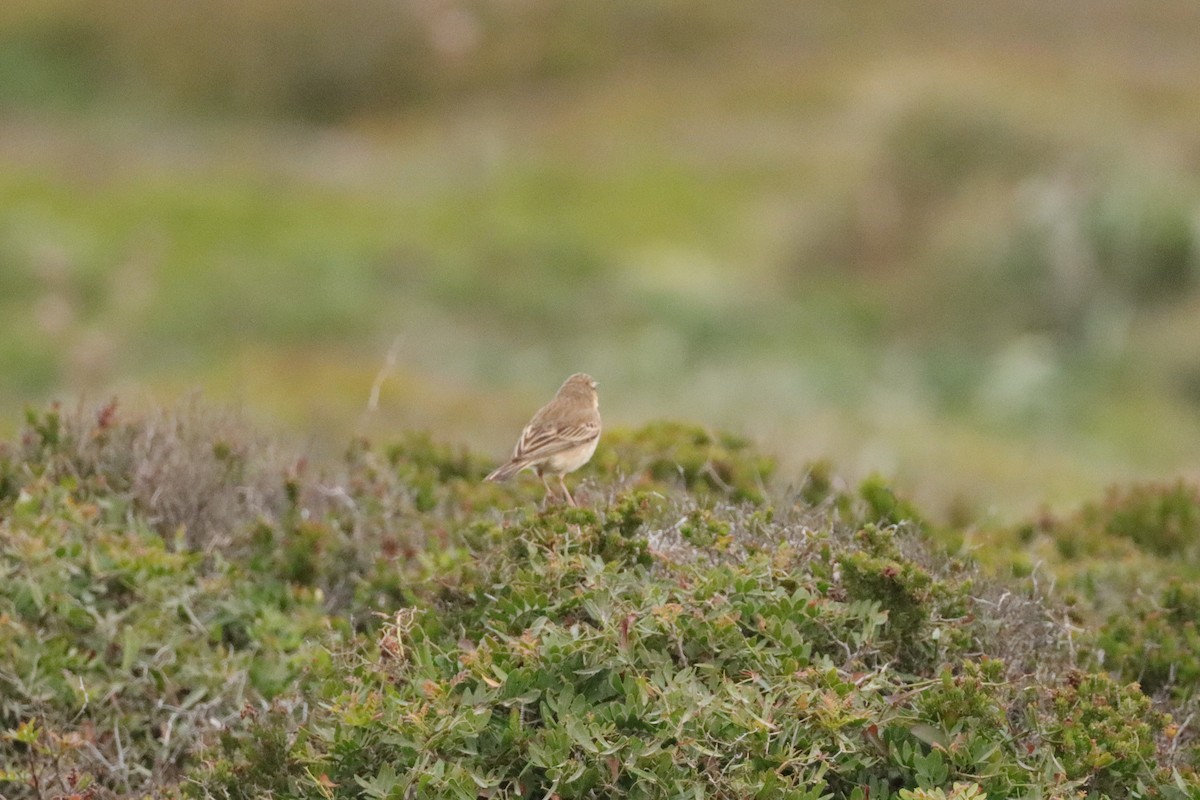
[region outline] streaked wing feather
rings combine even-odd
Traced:
[[[593,421],[569,424],[563,426],[531,424],[525,428],[514,451],[513,460],[532,461],[543,459],[588,442],[597,437],[600,432],[600,425]]]

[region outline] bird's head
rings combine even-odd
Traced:
[[[584,373],[576,373],[567,378],[558,391],[559,395],[569,394],[589,397],[595,405],[599,405],[596,390],[598,384],[591,376]]]

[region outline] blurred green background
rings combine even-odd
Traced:
[[[354,432],[385,439],[414,426],[500,458],[532,411],[574,370],[596,375],[608,425],[677,417],[748,434],[797,472],[809,458],[830,458],[845,475],[888,474],[935,512],[1014,514],[1091,495],[1114,480],[1200,474],[1200,8],[1193,0],[978,3],[578,0],[6,0],[0,13],[0,434],[16,430],[24,404],[120,396],[125,406],[165,401],[198,389],[319,450],[340,448]]]

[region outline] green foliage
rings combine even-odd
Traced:
[[[610,479],[622,478],[637,486],[656,486],[681,487],[700,496],[714,495],[738,501],[761,503],[765,501],[765,491],[776,466],[774,460],[753,451],[746,440],[724,434],[714,434],[700,427],[662,421],[634,431],[618,430],[605,433],[593,459],[596,471]]]
[[[1127,680],[1135,681],[1148,693],[1154,694],[1164,689],[1174,689],[1184,695],[1193,695],[1200,678],[1200,661],[1195,657],[1200,650],[1200,590],[1195,583],[1174,578],[1170,580],[1157,598],[1135,596],[1127,607],[1111,615],[1099,631],[1097,643],[1104,653],[1103,664]]]
[[[1181,481],[1171,485],[1148,485],[1134,486],[1122,491],[1112,490],[1102,504],[1086,506],[1082,511],[1080,522],[1088,528],[1101,530],[1109,536],[1128,538],[1144,550],[1160,555],[1190,555],[1200,541],[1200,489]]]
[[[1104,681],[1056,687],[1043,703],[1034,687],[1012,679],[1001,659],[972,660],[974,651],[1002,652],[1008,639],[970,621],[977,610],[969,582],[944,569],[935,575],[906,557],[892,530],[868,529],[846,539],[829,530],[800,533],[793,520],[759,519],[750,527],[733,507],[678,509],[635,495],[618,498],[613,511],[571,510],[517,514],[501,526],[473,526],[467,537],[476,568],[448,593],[441,584],[417,591],[433,603],[399,611],[371,642],[344,657],[316,701],[322,710],[302,721],[285,715],[249,721],[245,730],[225,738],[223,757],[200,772],[189,792],[197,798],[319,793],[328,797],[463,796],[476,791],[502,797],[691,796],[695,792],[744,797],[860,797],[863,787],[933,798],[956,779],[976,781],[950,790],[953,797],[1036,797],[1089,784],[1110,787],[1128,779],[1158,785],[1151,733],[1164,725],[1134,689],[1115,689]],[[1091,734],[1103,730],[1124,748],[1147,742],[1108,761],[1082,751],[1074,727],[1081,718]],[[673,543],[654,533],[665,519],[683,517]],[[266,742],[292,741],[283,759],[258,755]],[[1128,723],[1111,730],[1117,716],[1096,716],[1107,702],[1119,706]],[[938,639],[937,659],[914,640]],[[253,768],[260,757],[271,762],[270,773]],[[611,551],[613,533],[630,544]],[[1066,757],[1068,774],[1053,766]]]
[[[202,551],[231,545],[231,529],[259,514],[274,514],[284,500],[279,478],[284,469],[282,456],[235,415],[199,408],[195,399],[173,411],[158,411],[133,420],[123,419],[115,400],[93,411],[66,412],[55,405],[45,412],[29,411],[14,458],[0,460],[0,485],[16,486],[40,478],[67,488],[73,501],[99,503],[113,521],[135,511],[171,545],[183,544]],[[0,493],[0,509],[7,498]]]
[[[16,766],[5,795],[29,781],[54,792],[87,786],[130,792],[176,779],[201,739],[235,720],[246,705],[253,706],[292,687],[303,672],[329,659],[323,644],[330,630],[317,596],[301,587],[263,579],[219,558],[210,561],[195,553],[170,552],[162,538],[139,520],[114,519],[106,500],[80,501],[76,478],[42,476],[22,485],[18,498],[0,510],[0,622],[0,730],[17,732],[0,742],[0,762]],[[36,725],[36,741],[20,734]]]
[[[1041,710],[1045,724],[1043,734],[1054,746],[1067,779],[1084,781],[1087,787],[1103,795],[1111,796],[1128,791],[1142,781],[1154,764],[1156,749],[1154,738],[1166,721],[1152,707],[1151,701],[1135,685],[1121,686],[1103,673],[1087,674],[1074,673],[1068,676],[1067,684],[1050,693],[1049,708]]]
[[[1120,583],[1156,594],[1160,587],[1155,584],[1156,579],[1184,573],[1194,575],[1200,563],[1200,491],[1191,483],[1178,481],[1170,484],[1137,484],[1126,487],[1112,487],[1101,500],[1086,503],[1070,515],[1045,513],[1013,529],[1013,536],[1024,546],[1031,546],[1054,561],[1059,571],[1071,577],[1080,589],[1099,602],[1098,607],[1107,612],[1102,583],[1118,579]],[[1111,605],[1124,605],[1123,600]]]
[[[825,461],[811,462],[806,466],[803,480],[798,488],[798,498],[810,505],[828,509],[844,522],[851,525],[889,527],[910,525],[926,528],[932,527],[914,504],[900,493],[880,475],[873,474],[861,481],[856,490],[840,489],[832,472],[833,466]]]
[[[893,643],[895,655],[902,666],[910,668],[916,664],[936,664],[944,647],[954,647],[948,640],[962,634],[955,626],[941,624],[967,616],[965,593],[969,585],[938,581],[923,567],[902,557],[894,541],[894,531],[867,526],[856,535],[856,542],[863,547],[844,554],[839,561],[843,582],[849,597],[871,599],[887,610],[886,632]]]
[[[931,790],[923,789],[910,790],[902,789],[899,793],[900,800],[987,800],[987,796],[977,784],[956,782],[948,794],[941,788]]]
[[[591,504],[578,508],[512,503],[525,489],[483,483],[487,462],[415,435],[381,451],[356,440],[333,472],[319,473],[301,459],[268,456],[229,419],[191,409],[128,420],[111,404],[95,414],[31,413],[21,438],[0,450],[0,749],[5,797],[187,795],[194,798],[323,797],[644,797],[937,798],[1154,797],[1194,788],[1194,752],[1179,746],[1180,730],[1133,685],[1122,685],[1077,659],[1044,603],[1014,586],[994,586],[930,544],[918,511],[875,478],[853,494],[836,492],[829,476],[813,482],[815,504],[773,505],[764,486],[771,466],[739,442],[680,425],[619,434],[592,473]],[[1150,609],[1104,628],[1111,667],[1127,671],[1158,636],[1164,659],[1184,660],[1196,600],[1182,583],[1162,600],[1175,615],[1158,624]],[[184,503],[168,525],[155,488],[183,490],[186,478],[223,506],[218,515]],[[1166,668],[1150,655],[1146,673]]]
[[[864,521],[877,523],[883,525],[894,525],[906,523],[926,524],[921,515],[912,503],[898,496],[893,489],[880,476],[871,476],[862,482],[858,493],[867,506],[862,515]]]

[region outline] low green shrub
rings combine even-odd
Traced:
[[[593,459],[595,471],[608,480],[623,479],[634,486],[646,487],[659,486],[683,488],[690,492],[761,504],[765,501],[767,488],[776,468],[775,461],[754,451],[747,440],[728,435],[714,434],[698,426],[669,422],[651,423],[641,429],[606,432]]]
[[[221,559],[168,550],[163,539],[140,520],[113,519],[104,501],[80,501],[74,476],[53,481],[44,476],[23,485],[19,497],[0,512],[0,732],[0,763],[7,765],[0,791],[5,796],[49,797],[84,789],[135,794],[174,783],[191,758],[198,741],[237,721],[240,712],[294,687],[299,675],[330,658],[325,646],[339,637],[325,616],[318,595],[301,586],[263,579]]]
[[[226,550],[237,545],[236,535],[258,516],[278,516],[285,504],[282,477],[290,460],[235,414],[208,409],[194,399],[176,408],[158,410],[126,420],[114,401],[91,412],[82,408],[68,413],[56,405],[43,412],[29,411],[18,442],[9,458],[0,460],[0,486],[10,487],[0,494],[0,510],[13,501],[23,484],[41,478],[69,487],[74,501],[102,503],[111,518],[133,513],[148,523],[172,546],[200,550]]]
[[[604,508],[520,512],[463,532],[471,567],[448,585],[438,580],[416,590],[418,606],[401,610],[369,641],[344,656],[309,702],[310,715],[267,714],[229,732],[187,789],[192,798],[265,796],[384,797],[666,797],[693,796],[839,798],[930,796],[947,789],[952,796],[1047,797],[1095,788],[1114,797],[1151,796],[1167,779],[1155,764],[1155,735],[1166,725],[1135,688],[1118,688],[1102,676],[1054,678],[1055,665],[1069,664],[1062,639],[1043,651],[1047,690],[1012,672],[1001,658],[976,658],[976,652],[1003,654],[1009,632],[984,624],[975,582],[964,567],[914,562],[903,530],[867,528],[857,533],[809,526],[810,517],[761,513],[749,508],[633,493]],[[1083,747],[1088,735],[1112,738],[1114,758],[1102,759]]]
[[[1103,673],[1092,674],[1075,672],[1069,675],[1065,685],[1055,688],[1039,710],[1040,734],[1053,748],[1066,779],[1102,796],[1120,796],[1132,793],[1139,785],[1145,786],[1154,772],[1157,752],[1155,739],[1165,726],[1167,720],[1152,708],[1150,700],[1134,685],[1120,685]]]
[[[1103,654],[1103,665],[1128,680],[1138,682],[1146,692],[1153,694],[1165,689],[1173,689],[1185,696],[1193,695],[1200,680],[1200,629],[1200,586],[1173,578],[1156,599],[1137,595],[1123,611],[1112,614],[1099,630],[1097,643]]]
[[[960,638],[964,631],[955,623],[969,617],[970,582],[937,580],[927,569],[901,555],[892,531],[868,526],[855,535],[860,548],[843,553],[838,562],[847,595],[880,603],[888,615],[884,631],[894,646],[895,657],[901,666],[909,668],[919,665],[936,665],[949,646],[951,652],[964,642],[950,642]]]
[[[1089,527],[1099,528],[1110,536],[1128,538],[1144,550],[1161,556],[1182,555],[1194,556],[1196,546],[1200,541],[1200,488],[1180,481],[1169,485],[1136,485],[1124,490],[1112,490],[1102,503],[1085,507],[1082,513],[1082,522]]]
[[[228,419],[186,411],[125,420],[111,405],[92,415],[32,414],[19,441],[0,447],[0,789],[6,797],[109,797],[538,798],[661,797],[924,798],[1181,797],[1200,790],[1186,730],[1127,681],[1172,689],[1193,678],[1194,593],[1181,581],[1153,604],[1132,604],[1097,634],[1116,680],[1090,660],[1092,633],[1070,634],[1063,609],[1011,583],[995,584],[932,544],[920,512],[876,478],[849,492],[817,470],[788,504],[767,502],[772,465],[739,442],[686,426],[660,425],[611,437],[585,472],[585,506],[538,508],[540,485],[482,483],[489,463],[415,435],[381,450],[359,440],[327,471],[261,450]],[[1090,530],[1132,548],[1169,540],[1177,553],[1189,553],[1185,491],[1115,501],[1104,515],[1044,521],[1027,541]]]
[[[1111,487],[1102,500],[1086,503],[1072,515],[1044,514],[1020,527],[1021,539],[1029,541],[1040,534],[1053,540],[1060,556],[1067,560],[1111,553],[1113,547],[1127,543],[1148,555],[1195,561],[1200,540],[1200,488],[1181,480],[1171,484],[1137,484],[1127,487]]]

